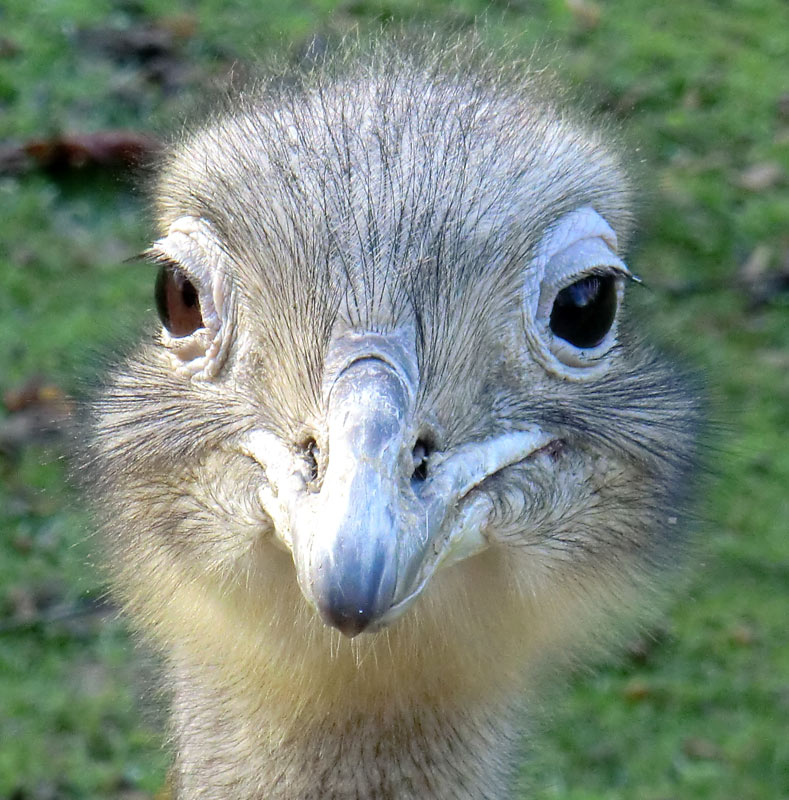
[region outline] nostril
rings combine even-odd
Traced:
[[[310,483],[316,482],[319,474],[319,465],[318,461],[320,456],[320,449],[316,441],[313,437],[307,437],[299,446],[303,456],[307,469],[307,478]]]
[[[430,453],[432,449],[426,440],[420,438],[416,443],[413,449],[412,454],[413,464],[412,481],[419,482],[426,480],[428,472],[428,462]]]

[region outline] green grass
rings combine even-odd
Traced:
[[[527,772],[530,798],[574,800],[670,800],[787,800],[789,796],[789,461],[789,291],[778,275],[789,270],[789,9],[784,0],[582,3],[584,14],[557,0],[506,3],[349,0],[302,3],[198,0],[179,7],[163,0],[8,0],[0,6],[0,141],[115,127],[166,131],[211,81],[220,81],[232,63],[322,35],[410,20],[432,27],[462,29],[484,14],[491,42],[514,37],[525,54],[538,43],[567,82],[595,107],[623,121],[626,139],[643,163],[642,228],[630,261],[650,286],[637,300],[650,331],[689,357],[705,374],[721,430],[710,452],[711,471],[693,576],[667,605],[659,637],[638,657],[627,655],[611,666],[580,675],[552,704]],[[63,445],[28,444],[19,453],[0,455],[0,798],[150,798],[163,786],[166,758],[161,751],[161,724],[145,695],[149,669],[130,644],[122,623],[105,613],[63,618],[57,611],[96,599],[103,589],[86,520],[64,483]],[[68,392],[80,392],[80,379],[96,374],[100,357],[128,339],[150,312],[151,276],[146,268],[122,262],[146,245],[146,216],[141,199],[123,179],[88,173],[64,177],[31,172],[0,178],[0,392],[40,372]],[[191,35],[179,40],[180,69],[169,86],[146,78],[136,64],[103,54],[84,32],[101,27],[123,28],[154,22]],[[765,297],[758,303],[737,283],[742,265],[759,247],[764,256]],[[777,179],[749,188],[744,174],[755,165],[774,162],[782,169]]]

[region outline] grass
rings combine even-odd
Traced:
[[[0,9],[0,142],[103,129],[167,130],[206,86],[251,54],[306,43],[311,36],[410,20],[441,28],[465,28],[484,14],[491,42],[514,37],[526,54],[539,42],[565,79],[595,107],[624,122],[627,141],[644,163],[642,231],[630,261],[651,287],[638,298],[639,311],[667,344],[684,352],[705,374],[721,429],[710,455],[711,471],[693,576],[669,604],[654,636],[608,667],[579,675],[548,715],[537,751],[528,765],[529,797],[541,800],[788,799],[789,795],[789,535],[789,225],[789,83],[789,9],[783,0],[701,0],[675,5],[639,0],[616,4],[590,0],[498,3],[350,0],[303,3],[199,0],[179,6],[163,0],[6,0]],[[131,646],[123,625],[96,603],[103,589],[86,520],[64,482],[63,444],[27,441],[0,456],[0,798],[148,798],[161,791],[166,766],[158,718],[143,711],[149,667]],[[148,231],[142,199],[124,179],[95,171],[61,175],[32,171],[0,176],[0,392],[16,387],[37,373],[66,393],[80,392],[80,379],[96,374],[102,356],[129,339],[151,315],[151,274],[122,261],[145,246]],[[101,48],[107,30],[149,25],[163,26],[175,39],[173,60],[160,71]],[[77,606],[95,613],[73,616],[62,612]]]

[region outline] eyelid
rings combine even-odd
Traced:
[[[614,253],[603,239],[595,237],[577,240],[567,247],[555,253],[547,263],[545,277],[548,286],[567,285],[587,275],[594,274],[616,274],[630,279],[631,272],[623,261]]]
[[[611,277],[618,279],[639,282],[641,281],[626,268],[622,269],[618,264],[608,264],[582,269],[574,273],[571,273],[561,281],[559,291],[579,281],[592,276],[605,277]]]
[[[158,241],[153,243],[136,257],[154,265],[169,265],[181,268],[180,262],[158,245]]]
[[[615,257],[617,253],[618,245],[616,233],[602,216],[591,207],[582,207],[565,215],[555,224],[547,229],[540,244],[537,256],[538,267],[542,268],[557,255],[584,240],[600,240]]]
[[[168,267],[174,271],[179,273],[195,285],[199,292],[202,288],[202,282],[198,276],[193,275],[191,270],[178,260],[164,250],[160,248],[155,243],[140,254],[138,258],[150,264],[160,267]]]
[[[553,226],[546,231],[540,244],[536,258],[536,268],[543,290],[543,307],[546,300],[545,295],[554,295],[563,288],[589,274],[606,274],[617,273],[629,279],[633,276],[617,252],[618,243],[616,233],[606,220],[591,207],[582,207],[565,215]]]
[[[605,241],[597,237],[577,240],[555,253],[546,266],[546,271],[536,313],[537,318],[547,321],[557,294],[565,288],[580,280],[591,275],[614,276],[620,280],[629,279],[631,274],[625,263],[612,252]]]

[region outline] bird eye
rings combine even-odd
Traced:
[[[576,347],[586,349],[596,347],[602,342],[612,326],[616,315],[617,302],[616,279],[611,275],[601,275],[593,274],[576,281],[563,289],[556,295],[550,315],[550,328],[554,335]]]
[[[178,338],[188,336],[204,326],[198,292],[195,286],[180,269],[170,263],[161,265],[155,284],[155,300],[158,314],[163,325],[172,336]]]

